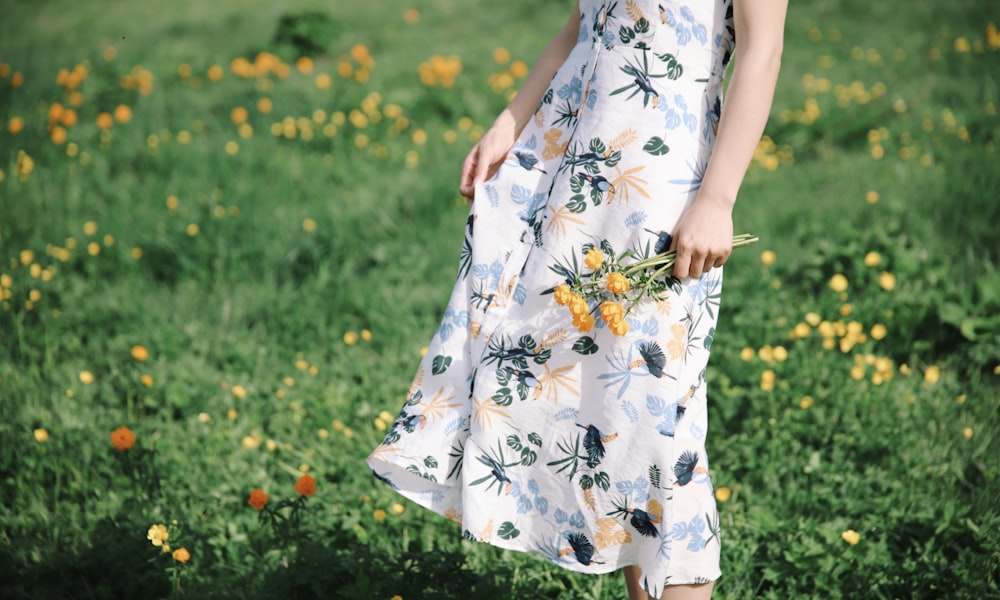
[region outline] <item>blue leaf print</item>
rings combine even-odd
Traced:
[[[560,99],[569,100],[574,103],[579,103],[582,97],[582,89],[583,85],[581,79],[574,76],[569,83],[558,90],[557,95]]]
[[[586,104],[587,108],[593,110],[596,105],[598,98],[598,94],[594,93],[591,91],[588,95],[586,100]]]
[[[452,324],[443,320],[437,331],[437,334],[442,341],[447,341],[451,336],[453,334],[454,328]]]
[[[539,512],[543,515],[547,514],[548,506],[548,502],[546,498],[542,497],[535,497],[535,506]]]
[[[667,414],[667,410],[669,405],[665,399],[649,394],[647,396],[646,403],[647,411],[653,416],[662,416]]]
[[[648,219],[648,214],[644,211],[640,210],[632,213],[627,216],[624,222],[625,225],[631,227],[637,226],[643,224]]]
[[[456,314],[453,318],[453,323],[458,327],[467,327],[469,323],[469,311],[461,311]]]
[[[529,149],[535,149],[537,146],[537,136],[533,134],[530,138],[521,144],[524,148]]]
[[[531,511],[532,505],[531,501],[526,495],[522,495],[518,497],[517,510],[518,514],[525,514]]]
[[[519,282],[515,289],[513,297],[515,302],[520,305],[523,305],[526,299],[527,295],[527,291],[525,287]]]
[[[699,24],[692,27],[692,31],[696,39],[704,46],[707,42],[707,30],[704,26]]]
[[[677,23],[676,18],[672,10],[667,9],[663,11],[663,16],[665,19],[665,24],[674,27]]]
[[[637,408],[634,403],[627,399],[622,400],[621,407],[622,410],[628,418],[630,422],[634,423],[638,422],[639,418],[639,413]]]
[[[685,113],[683,119],[686,126],[691,133],[694,133],[697,127],[697,120],[695,116],[689,113]]]
[[[468,418],[464,417],[460,417],[453,420],[446,425],[444,429],[444,434],[449,435],[460,429],[463,429],[468,421]]]
[[[578,416],[578,410],[573,408],[565,408],[553,414],[554,419],[558,421],[567,420],[575,420]]]
[[[488,279],[490,287],[496,287],[499,283],[500,278],[503,272],[503,267],[499,260],[497,260],[492,263],[488,264],[473,265],[472,270],[476,277],[482,279]]]
[[[573,526],[577,528],[583,528],[585,525],[584,514],[579,510],[569,517],[569,523]]]
[[[678,94],[674,96],[674,103],[681,111],[686,112],[688,111],[688,107],[686,101],[683,96]]]
[[[495,208],[499,206],[500,200],[499,192],[494,186],[486,184],[484,187],[491,207]]]
[[[605,30],[602,36],[602,42],[607,46],[611,46],[615,43],[616,37],[615,33],[610,30],[610,29]]]
[[[690,285],[688,289],[689,294],[696,302],[700,303],[704,302],[706,295],[706,283],[704,278],[699,278],[698,280]]]
[[[668,129],[676,129],[680,124],[681,119],[677,112],[672,108],[667,107],[665,113],[665,127]]]
[[[516,498],[522,494],[521,490],[520,483],[515,481],[516,482],[511,482],[510,495]]]
[[[640,475],[633,481],[624,481],[616,483],[616,487],[620,493],[627,495],[631,495],[633,502],[641,503],[646,501],[649,497],[648,491],[649,483],[644,477]]]
[[[692,35],[690,30],[684,25],[679,23],[675,29],[677,38],[678,45],[683,46],[687,45],[691,40]]]
[[[689,432],[691,436],[695,439],[700,440],[705,440],[707,432],[705,428],[693,423],[689,425]]]
[[[560,524],[568,522],[569,516],[562,508],[558,508],[554,514],[555,521]]]
[[[537,495],[540,490],[539,486],[536,480],[532,479],[527,482],[528,489],[531,493]]]
[[[680,9],[680,13],[683,18],[689,22],[694,23],[695,19],[694,15],[691,10],[688,6],[685,6]]]
[[[650,317],[642,323],[641,331],[646,335],[654,337],[658,334],[659,328],[659,324],[658,320],[654,317]]]

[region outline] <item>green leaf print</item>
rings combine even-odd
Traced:
[[[531,335],[523,335],[518,341],[518,347],[528,350],[533,350],[536,348],[537,344]]]
[[[435,375],[439,375],[445,372],[452,362],[452,356],[436,355],[432,362],[432,373]]]
[[[654,136],[647,141],[643,148],[644,151],[654,156],[667,154],[670,150],[669,148],[662,138]]]
[[[677,80],[683,73],[683,66],[677,60],[675,56],[669,53],[666,53],[661,55],[656,55],[658,59],[666,63],[667,69],[666,75],[668,79]]]
[[[516,451],[520,451],[523,446],[518,436],[512,434],[507,436],[506,440],[507,446]]]
[[[586,197],[582,194],[577,194],[572,196],[566,206],[569,211],[575,213],[582,213],[587,209]]]
[[[521,451],[521,464],[525,466],[529,466],[533,464],[537,459],[537,453],[528,447],[524,447]]]
[[[438,467],[438,462],[434,456],[428,455],[424,460],[424,465],[428,468],[432,469]]]
[[[580,487],[585,490],[592,488],[594,484],[594,480],[590,475],[586,474],[582,474],[579,480]]]
[[[598,351],[599,347],[592,337],[584,336],[575,342],[572,348],[574,351],[582,355],[588,355],[596,353]]]
[[[602,471],[595,474],[594,479],[595,484],[599,487],[605,491],[608,491],[610,486],[610,478],[608,473]]]
[[[543,446],[542,445],[542,438],[536,433],[533,432],[528,434],[527,438],[528,442],[529,442],[539,447]]]
[[[505,521],[500,527],[498,531],[498,535],[503,539],[507,539],[508,540],[513,539],[519,536],[520,532],[511,521]]]
[[[504,387],[498,390],[496,394],[493,395],[491,399],[497,404],[503,406],[507,406],[513,403],[513,397],[510,388]]]
[[[636,34],[644,34],[650,31],[650,26],[649,22],[645,17],[641,17],[635,24],[634,29]]]

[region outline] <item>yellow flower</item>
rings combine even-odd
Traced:
[[[241,385],[237,384],[232,387],[232,394],[236,397],[240,399],[244,399],[247,395],[247,390]]]
[[[629,325],[625,319],[619,318],[609,324],[609,328],[615,335],[619,336],[623,336],[627,334],[629,330]]]
[[[851,545],[855,545],[860,542],[861,536],[859,532],[849,529],[842,532],[841,536],[843,540],[847,543]]]
[[[810,396],[804,396],[800,401],[799,406],[803,409],[807,409],[814,405],[814,399]]]
[[[775,360],[779,362],[785,361],[788,357],[788,353],[786,349],[782,346],[776,346],[773,350],[773,355]]]
[[[158,547],[163,545],[169,538],[169,533],[165,524],[153,524],[148,530],[147,535],[147,539],[151,541],[152,545]]]
[[[142,374],[140,377],[140,383],[144,386],[148,388],[153,387],[154,383],[154,380],[152,376],[148,374]]]
[[[832,289],[837,292],[844,292],[848,287],[848,281],[846,277],[842,274],[837,273],[830,280],[829,284]]]
[[[573,294],[569,301],[569,308],[571,313],[576,317],[584,315],[589,312],[589,306],[585,299],[581,296]]]
[[[33,432],[34,437],[38,443],[43,443],[49,439],[49,433],[43,428],[36,428]]]
[[[353,331],[349,331],[344,334],[343,338],[343,342],[347,345],[351,346],[356,344],[359,338],[357,333]]]
[[[605,259],[604,253],[599,249],[595,247],[588,251],[585,257],[585,265],[592,270],[596,270],[601,267]]]
[[[134,345],[131,350],[130,353],[133,359],[140,362],[147,360],[149,356],[149,352],[144,346],[140,345]]]
[[[79,373],[79,378],[80,382],[86,385],[93,383],[94,379],[94,375],[89,371],[84,370]]]
[[[875,340],[880,340],[886,337],[887,333],[887,329],[885,325],[879,324],[875,324],[872,328],[870,332],[871,338]]]
[[[572,292],[567,284],[561,284],[554,289],[554,298],[557,304],[566,306],[570,302],[573,296]]]
[[[763,265],[768,266],[772,265],[776,259],[776,255],[773,251],[769,250],[765,250],[760,254],[760,259]]]
[[[374,509],[373,514],[374,518],[378,521],[384,520],[387,516],[386,510],[380,509]]]
[[[744,361],[749,361],[753,359],[756,355],[753,349],[749,347],[744,347],[740,353],[740,358]]]
[[[403,513],[405,509],[403,505],[400,503],[393,503],[391,506],[391,510],[393,513],[398,515]]]
[[[822,319],[818,313],[812,312],[808,312],[804,318],[807,324],[813,327],[815,327],[819,325]]]
[[[896,278],[892,273],[886,272],[881,272],[879,279],[879,283],[882,288],[887,291],[891,290],[895,287],[896,283]]]
[[[970,427],[966,427],[965,429],[964,427],[962,434],[965,439],[970,439],[973,437],[974,433],[973,429]]]
[[[799,322],[793,329],[793,336],[796,338],[804,338],[809,336],[811,330],[808,324],[804,322]]]
[[[578,328],[582,332],[589,332],[595,324],[595,318],[588,313],[585,312],[578,315],[574,315],[573,320],[573,325]]]
[[[607,323],[613,322],[621,319],[623,314],[623,309],[621,305],[615,302],[610,301],[606,301],[601,304],[599,309],[602,320]]]
[[[613,272],[608,275],[606,288],[613,294],[621,294],[625,292],[629,289],[629,281],[625,276],[618,272]]]
[[[881,261],[881,257],[879,253],[873,251],[867,253],[864,258],[864,264],[869,267],[873,267],[878,265]]]
[[[718,501],[723,503],[729,500],[731,496],[731,492],[730,488],[724,486],[715,490],[715,496]]]
[[[924,380],[929,384],[934,384],[938,382],[940,378],[940,367],[935,365],[927,368],[924,373]]]

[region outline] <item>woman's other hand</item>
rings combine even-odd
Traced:
[[[475,187],[493,176],[506,158],[509,151],[516,141],[518,133],[514,119],[506,109],[498,117],[492,126],[472,148],[463,162],[459,190],[462,195],[469,199],[470,203],[474,200]]]
[[[683,213],[674,230],[671,248],[677,251],[673,274],[679,278],[692,277],[697,278],[714,267],[721,267],[731,254],[733,233],[732,212],[732,204],[700,195]]]

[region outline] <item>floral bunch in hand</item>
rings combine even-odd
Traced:
[[[570,310],[573,325],[583,332],[589,332],[600,318],[616,336],[625,336],[629,329],[626,317],[642,299],[660,300],[667,290],[680,282],[672,273],[676,258],[676,250],[660,251],[671,246],[668,234],[656,244],[656,253],[650,256],[648,250],[644,255],[635,249],[616,254],[607,242],[597,245],[584,245],[584,269],[579,269],[574,256],[574,269],[559,268],[559,272],[566,276],[566,282],[553,289],[555,301]],[[733,248],[741,247],[759,241],[753,234],[740,234],[733,237]]]

